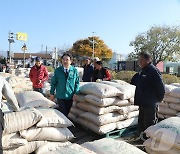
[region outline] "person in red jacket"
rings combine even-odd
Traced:
[[[108,70],[102,66],[102,61],[97,61],[95,64],[95,68],[96,68],[92,76],[92,82],[97,82],[99,80],[106,81],[110,81],[111,80],[111,76]]]
[[[30,79],[33,84],[33,90],[39,92],[43,94],[43,92],[42,87],[43,89],[44,83],[47,79],[48,81],[48,72],[47,68],[43,65],[42,64],[41,59],[40,57],[36,57],[35,60],[35,66],[32,67],[29,74]]]

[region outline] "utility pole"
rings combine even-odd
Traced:
[[[23,64],[24,69],[25,67],[25,52],[27,49],[27,47],[25,43],[24,44],[22,47],[23,53],[23,62],[24,60]]]
[[[96,32],[92,32],[93,34],[93,57],[92,55],[93,61],[95,56],[94,49],[94,33]]]
[[[9,63],[11,63],[11,43],[12,43],[16,42],[14,40],[14,35],[13,37],[14,33],[9,31],[8,42],[9,40],[9,54],[8,55],[9,59]]]
[[[46,66],[47,64],[47,44],[46,46]]]
[[[55,62],[54,67],[56,70],[56,66],[57,56],[57,48],[55,46]]]

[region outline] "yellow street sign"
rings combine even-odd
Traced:
[[[27,41],[27,37],[28,39],[27,33],[17,32],[16,37],[17,40],[26,41]]]

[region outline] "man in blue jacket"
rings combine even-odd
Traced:
[[[72,106],[73,101],[77,100],[76,99],[76,95],[79,91],[79,75],[77,70],[75,67],[71,66],[72,59],[72,55],[69,53],[67,52],[62,55],[62,66],[58,67],[55,71],[51,81],[50,98],[53,102],[55,98],[54,96],[55,94],[55,89],[56,91],[56,96],[58,104],[58,108],[56,108],[66,116],[68,116],[69,113]]]
[[[142,69],[143,70],[139,73],[135,74],[136,75],[132,78],[131,83],[136,86],[134,102],[134,104],[139,106],[138,128],[138,135],[140,135],[146,129],[150,126],[156,124],[157,120],[158,102],[162,101],[164,97],[165,89],[159,70],[151,63],[152,60],[150,54],[143,52],[139,54],[139,65]]]

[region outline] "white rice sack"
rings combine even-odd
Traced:
[[[158,113],[164,114],[167,115],[175,116],[177,113],[177,111],[173,109],[164,107],[162,107],[160,105]]]
[[[116,123],[112,123],[101,126],[98,126],[87,120],[81,117],[77,119],[77,122],[82,125],[94,132],[98,134],[106,134],[106,133],[111,131],[115,129],[116,129]]]
[[[163,100],[166,102],[173,103],[179,103],[180,105],[180,98],[170,96],[166,95],[165,95]]]
[[[175,87],[180,87],[180,83],[171,83],[170,85],[177,86]]]
[[[171,103],[169,105],[171,109],[175,110],[179,112],[180,112],[180,102],[179,104]]]
[[[61,147],[59,147],[52,151],[46,152],[48,153],[42,153],[45,154],[95,154],[95,153],[79,145],[75,143],[67,146]]]
[[[47,109],[38,109],[38,110],[42,115],[42,119],[35,125],[38,127],[68,127],[73,125],[73,123],[63,114],[59,111],[55,109],[50,109],[51,108]]]
[[[128,114],[129,112],[138,111],[139,107],[140,106],[131,105],[130,106],[120,107],[120,110],[118,112],[121,114]]]
[[[179,150],[175,148],[173,148],[170,146],[157,141],[154,139],[149,138],[149,139],[144,142],[143,145],[145,145],[146,148],[148,153],[153,154],[151,153],[166,154],[179,154],[180,152],[180,150]]]
[[[148,127],[145,131],[146,134],[152,138],[155,137],[157,141],[161,142],[170,146],[174,147],[178,149],[180,149],[180,118],[178,117],[170,117],[172,118],[165,119],[153,126]]]
[[[135,111],[131,112],[128,112],[130,113],[123,115],[126,116],[126,119],[130,119],[136,117],[138,117],[139,113],[139,111]]]
[[[134,104],[134,97],[132,98],[130,98],[129,101],[131,104]]]
[[[120,107],[116,106],[101,107],[103,108],[95,106],[87,103],[85,104],[81,103],[77,103],[76,106],[80,109],[88,112],[92,112],[98,115],[101,115],[113,112],[120,110]]]
[[[89,94],[90,95],[87,95],[84,97],[86,101],[92,104],[100,107],[104,107],[112,105],[123,106],[129,105],[129,104],[128,100],[121,100],[116,97],[106,98],[101,98],[97,96]]]
[[[71,107],[70,113],[72,113],[77,116],[80,116],[84,113],[86,112],[76,107]]]
[[[2,93],[5,98],[6,98],[7,102],[9,102],[12,107],[14,111],[18,111],[19,110],[19,106],[17,100],[15,96],[12,88],[10,84],[6,81],[4,77],[0,76],[0,82],[1,80],[0,85],[0,91],[1,91],[0,95],[0,99],[2,99]]]
[[[16,96],[19,103],[20,107],[46,107],[44,108],[48,107],[47,108],[51,107],[55,105],[55,103],[51,101],[44,97],[41,93],[34,91],[27,91],[19,93]]]
[[[11,104],[6,101],[2,101],[2,102],[1,106],[2,104],[1,109],[3,113],[6,113],[13,112],[13,107],[10,105]]]
[[[71,143],[67,141],[68,142],[48,142],[45,144],[39,147],[35,152],[37,154],[41,154],[48,153],[52,151],[55,151],[57,148],[66,146],[71,145]]]
[[[177,98],[180,98],[180,87],[176,87],[178,88],[173,89],[169,95]]]
[[[99,83],[96,83],[92,82],[94,83],[89,83],[84,85],[80,87],[80,92],[84,94],[90,94],[95,95],[101,98],[111,97],[118,96],[122,95],[122,92],[116,88],[112,86]]]
[[[160,108],[161,107],[169,108],[169,104],[171,104],[166,102],[162,102],[158,104]]]
[[[68,116],[68,118],[75,122],[77,122],[77,118],[78,118],[75,114],[71,113],[69,113]]]
[[[124,85],[123,85],[116,83],[108,81],[103,81],[99,82],[105,84],[110,85],[117,88],[118,89],[124,94],[119,97],[123,100],[125,99],[129,99],[133,97],[134,97],[135,93],[135,88],[137,88],[133,85],[128,84]]]
[[[98,126],[107,125],[105,124],[113,123],[118,121],[126,119],[124,118],[126,117],[117,113],[109,113],[102,115],[99,116],[94,114],[90,112],[86,112],[84,113],[79,117],[81,117],[93,123]]]
[[[158,118],[162,119],[166,119],[164,115],[159,113],[157,113],[158,117]]]
[[[128,85],[130,84],[122,80],[111,80],[111,82],[113,82],[123,85]]]
[[[2,146],[4,150],[6,150],[19,147],[19,146],[23,146],[23,145],[27,144],[27,140],[20,137],[19,134],[15,133],[11,133],[13,134],[10,134],[2,136]]]
[[[85,99],[85,95],[79,94],[77,96],[77,102],[85,103],[86,102]]]
[[[3,150],[3,154],[28,154],[33,152],[41,146],[45,144],[47,142],[43,141],[34,141],[32,142],[28,142],[26,145],[18,147],[18,148],[11,149],[7,150]]]
[[[169,95],[172,91],[174,89],[178,87],[171,85],[169,85],[165,84],[165,94]]]
[[[4,116],[4,129],[3,134],[8,134],[19,131],[30,128],[32,126],[36,124],[42,117],[41,113],[37,110],[35,108],[32,108],[28,109],[17,112],[6,113]]]
[[[20,132],[20,135],[24,138],[29,141],[54,141],[58,142],[67,141],[73,138],[74,137],[72,133],[70,132],[68,128],[59,128],[51,127],[37,128],[33,127],[31,128],[27,129],[29,130],[24,130]]]
[[[98,154],[145,154],[145,152],[134,146],[128,143],[123,141],[110,138],[103,138],[103,139],[92,141],[94,142],[87,142],[82,144],[82,146]]]
[[[128,127],[137,125],[138,123],[138,118],[136,117],[134,118],[133,118],[122,121],[117,122],[117,129],[120,129]]]
[[[25,83],[23,79],[24,78],[21,78],[16,76],[12,76],[5,79],[8,81],[8,82],[13,88],[17,86],[18,85],[23,84],[21,83]]]

